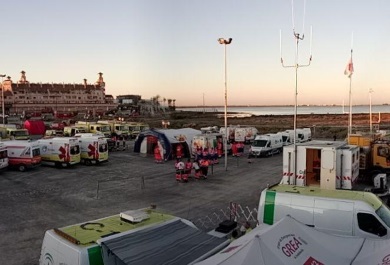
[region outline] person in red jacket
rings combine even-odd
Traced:
[[[163,161],[161,154],[160,149],[158,145],[156,145],[154,149],[154,154],[155,162],[158,163],[162,163]]]
[[[231,147],[232,149],[232,154],[233,156],[237,156],[238,152],[237,147],[237,143],[235,142],[233,142],[231,146],[233,147]]]
[[[217,147],[217,154],[219,158],[222,157],[223,151],[223,145],[221,137],[219,140],[218,138]]]
[[[192,163],[190,158],[188,158],[187,162],[185,164],[184,175],[183,173],[182,178],[184,181],[188,181],[188,177],[190,177],[192,169],[193,164]]]
[[[183,146],[181,144],[177,144],[176,149],[176,158],[181,159],[183,154]]]

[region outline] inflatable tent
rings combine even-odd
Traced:
[[[191,154],[190,153],[191,142],[194,136],[201,133],[201,131],[196,129],[188,128],[183,128],[181,129],[151,129],[144,131],[140,133],[135,141],[134,146],[134,152],[139,153],[146,156],[147,154],[154,155],[154,148],[158,145],[162,149],[161,151],[163,154],[164,160],[168,160],[176,158],[175,154],[176,146],[180,144],[183,148],[183,157],[189,158]]]

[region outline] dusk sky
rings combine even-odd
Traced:
[[[208,0],[150,0],[78,1],[74,0],[60,1],[35,0],[29,1],[2,1],[1,29],[2,34],[0,62],[0,73],[10,75],[15,83],[20,77],[20,71],[25,70],[29,82],[82,83],[85,77],[91,84],[97,80],[97,72],[103,72],[106,85],[106,93],[114,95],[136,94],[148,99],[158,94],[163,98],[176,99],[176,106],[193,105],[202,105],[204,96],[206,105],[224,105],[224,47],[218,43],[217,38],[233,38],[232,43],[227,46],[228,88],[228,105],[294,105],[295,79],[295,68],[283,68],[280,62],[280,44],[279,35],[281,29],[284,64],[295,64],[295,42],[292,29],[294,23],[296,32],[306,35],[299,45],[299,64],[308,63],[310,44],[310,25],[313,29],[312,48],[313,60],[311,66],[298,69],[298,104],[348,104],[349,79],[343,74],[350,56],[351,44],[353,48],[354,73],[352,77],[353,104],[369,104],[369,88],[373,89],[372,104],[390,103],[390,0],[306,0],[306,17],[303,16],[304,0],[293,0],[295,19],[292,19],[292,0]]]

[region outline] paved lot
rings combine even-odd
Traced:
[[[220,209],[225,209],[229,206],[229,202],[233,201],[250,208],[256,208],[261,190],[269,184],[274,184],[280,180],[282,169],[282,156],[278,155],[270,158],[260,158],[254,159],[254,163],[248,165],[246,157],[237,158],[229,157],[228,162],[228,170],[225,171],[223,158],[213,169],[214,175],[210,174],[208,179],[196,181],[192,179],[189,183],[176,183],[174,176],[174,161],[169,161],[163,164],[155,164],[152,157],[141,157],[137,154],[133,154],[131,144],[129,150],[110,153],[109,163],[90,167],[79,165],[70,169],[60,169],[48,167],[41,167],[27,172],[7,171],[0,174],[0,253],[0,264],[15,265],[33,265],[38,264],[40,249],[44,233],[48,229],[74,224],[116,214],[125,210],[147,207],[151,204],[156,204],[157,208],[171,214],[192,220],[203,217]],[[97,190],[99,180],[99,193],[97,199]]]

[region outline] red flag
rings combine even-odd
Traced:
[[[349,79],[352,75],[354,71],[353,63],[352,61],[352,57],[351,57],[345,69],[344,74],[348,76]]]

